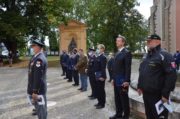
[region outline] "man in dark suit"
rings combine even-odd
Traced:
[[[73,54],[71,58],[72,72],[72,76],[74,80],[74,84],[71,85],[75,86],[78,86],[79,84],[79,75],[78,71],[75,67],[77,64],[79,60],[79,56],[77,52],[77,51],[76,47],[74,50],[73,48]]]
[[[65,76],[66,74],[66,69],[67,71],[66,67],[65,63],[66,63],[68,57],[66,51],[67,50],[63,50],[62,54],[60,56],[60,62],[62,69],[63,72],[61,76]]]
[[[113,66],[114,60],[114,56],[111,52],[109,55],[109,57],[110,57],[107,64],[107,68],[109,73],[109,81],[107,82],[111,82],[113,77],[112,78],[113,70]]]
[[[115,100],[116,110],[116,114],[113,116],[108,119],[129,119],[130,111],[129,103],[128,90],[130,81],[131,69],[132,56],[130,52],[125,48],[125,44],[126,40],[125,37],[119,35],[116,40],[116,45],[118,49],[118,51],[115,55],[113,67],[113,78],[112,82],[114,86]]]
[[[88,95],[89,99],[94,100],[92,99],[96,99],[97,95],[96,97],[96,91],[95,93],[96,89],[96,84],[95,73],[95,69],[94,69],[96,57],[95,54],[95,49],[90,48],[88,54],[89,61],[88,59],[88,61],[87,74],[89,78],[90,85],[91,87],[92,93],[89,97]]]
[[[105,48],[106,47],[102,44],[99,44],[97,48],[96,54],[97,52],[97,57],[95,61],[95,66],[94,64],[95,68],[94,67],[95,71],[96,85],[96,87],[95,91],[97,95],[96,94],[98,102],[95,106],[96,106],[96,109],[100,109],[105,107],[106,99],[105,87],[106,73],[106,67],[107,59],[104,54]]]

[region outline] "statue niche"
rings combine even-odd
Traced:
[[[68,51],[71,52],[72,52],[74,48],[77,48],[77,46],[76,42],[74,38],[73,37],[68,47]]]

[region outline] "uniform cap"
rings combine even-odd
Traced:
[[[147,40],[153,40],[151,39],[156,40],[161,40],[160,36],[157,35],[157,34],[153,34],[149,36],[148,35]]]
[[[46,45],[41,41],[41,40],[37,38],[33,38],[31,42],[31,45],[35,44],[41,46],[41,47]]]
[[[89,48],[89,51],[97,51],[95,49],[91,48]]]

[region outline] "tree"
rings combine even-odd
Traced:
[[[136,0],[85,0],[81,1],[77,0],[74,3],[74,5],[71,17],[78,20],[83,21],[88,25],[88,40],[91,40],[94,44],[95,45],[99,43],[103,43],[106,47],[107,50],[111,51],[115,49],[115,39],[119,34],[124,35],[127,39],[128,48],[132,51],[134,51],[138,49],[139,45],[139,39],[146,36],[147,34],[147,30],[144,24],[144,20],[142,16],[134,7],[138,4]]]
[[[54,24],[58,19],[61,23],[65,21],[66,14],[66,10],[68,10],[71,5],[68,4],[70,4],[70,0],[64,1],[66,0],[1,0],[0,3],[0,28],[1,26],[0,33],[0,42],[4,42],[8,48],[10,50],[11,50],[15,53],[16,49],[25,47],[25,46],[27,42],[25,39],[31,35],[39,37],[40,39],[44,39],[46,35],[47,36],[52,35],[51,28]],[[50,20],[57,18],[55,22],[53,22]],[[57,11],[61,9],[65,12]]]

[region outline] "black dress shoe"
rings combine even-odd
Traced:
[[[89,97],[90,101],[91,100],[97,99],[94,97]]]
[[[72,80],[68,80],[67,82],[72,82]]]
[[[68,79],[66,76],[64,79]]]
[[[89,95],[88,97],[91,98],[89,97],[93,97],[93,95]]]
[[[97,104],[93,105],[96,107],[100,105],[98,102]]]
[[[64,74],[60,75],[62,76],[66,75]]]
[[[106,106],[100,105],[99,105],[95,107],[97,108],[95,109],[101,109],[105,107]]]
[[[32,113],[33,116],[37,115],[37,113],[38,112],[34,111]]]
[[[109,119],[123,119],[122,116],[119,116],[116,115],[109,117]]]
[[[77,89],[80,90],[82,90],[82,88]]]
[[[83,89],[83,90],[80,91],[83,92],[87,91],[87,89]]]

